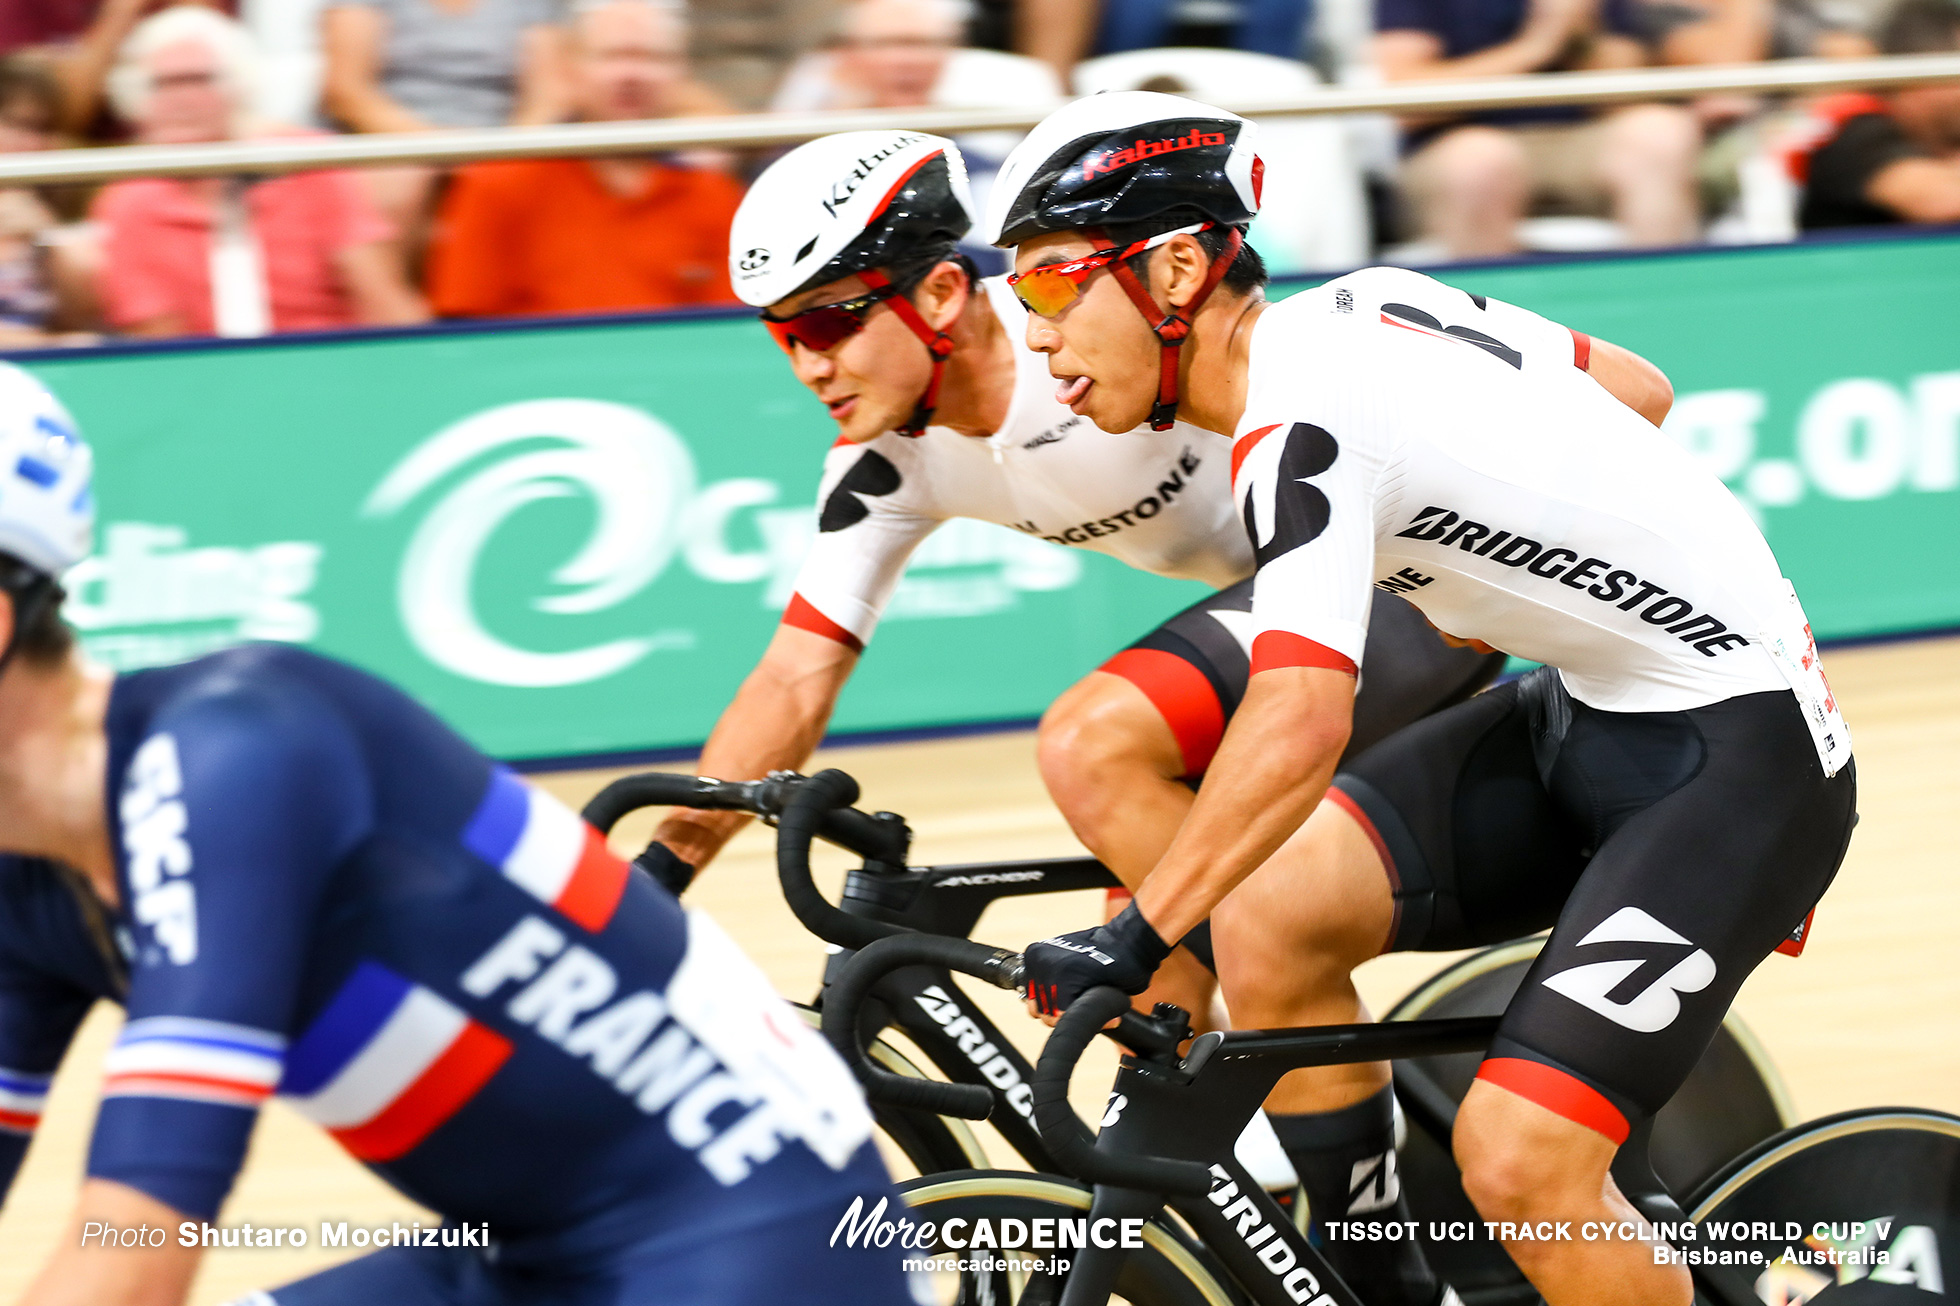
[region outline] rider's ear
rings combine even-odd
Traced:
[[[16,600],[11,592],[0,590],[0,651],[10,647],[14,640],[16,617]]]
[[[1163,247],[1157,272],[1170,306],[1174,309],[1184,309],[1196,298],[1210,271],[1211,259],[1195,236],[1181,233]]]
[[[964,310],[970,290],[970,283],[964,265],[952,259],[938,263],[921,281],[914,296],[922,315],[936,330],[947,331]]]

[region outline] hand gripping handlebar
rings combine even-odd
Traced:
[[[1132,1021],[1132,999],[1117,988],[1106,986],[1090,989],[1067,1008],[1044,1047],[1032,1080],[1034,1120],[1043,1141],[1061,1166],[1086,1182],[1179,1195],[1201,1195],[1209,1191],[1212,1181],[1206,1167],[1196,1162],[1097,1150],[1095,1139],[1068,1101],[1068,1088],[1075,1065],[1098,1032],[1114,1017]]]
[[[1004,989],[1017,990],[1021,985],[1021,956],[969,940],[929,934],[906,932],[870,942],[844,966],[826,992],[822,1012],[822,1032],[853,1069],[872,1100],[897,1107],[923,1109],[937,1114],[977,1120],[987,1118],[994,1096],[984,1085],[947,1083],[898,1075],[871,1064],[857,1038],[862,1007],[874,986],[890,972],[912,964],[939,965],[974,976]]]

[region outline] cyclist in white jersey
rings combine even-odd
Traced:
[[[1747,974],[1771,951],[1797,951],[1856,820],[1851,745],[1793,590],[1741,505],[1600,379],[1601,344],[1590,344],[1594,376],[1538,358],[1578,361],[1527,313],[1399,270],[1373,268],[1270,306],[1253,295],[1204,296],[1257,194],[1259,167],[1242,120],[1184,99],[1139,93],[1093,97],[1052,114],[1005,164],[989,217],[989,238],[1016,249],[1015,290],[1032,311],[1027,336],[1098,426],[1123,431],[1172,389],[1189,421],[1233,436],[1234,493],[1257,556],[1250,684],[1191,814],[1126,911],[1108,925],[1029,947],[1030,1005],[1051,1014],[1097,983],[1137,990],[1175,939],[1210,917],[1234,1023],[1276,1027],[1363,1019],[1348,971],[1383,950],[1463,948],[1552,927],[1457,1115],[1453,1142],[1467,1192],[1486,1219],[1524,1228],[1635,1218],[1608,1174],[1619,1145],[1681,1085]],[[1401,594],[1441,629],[1548,666],[1406,728],[1342,765],[1358,653],[1382,593]],[[1688,1303],[1690,1276],[1642,1241],[1522,1238],[1505,1245],[1549,1303]],[[1288,1146],[1349,1147],[1356,1177],[1386,1174],[1381,1065],[1293,1073],[1266,1104]],[[1386,1182],[1334,1193],[1315,1218],[1380,1209]]]
[[[975,518],[1068,546],[1103,552],[1143,571],[1201,582],[1220,591],[1156,629],[1068,691],[1043,719],[1039,753],[1049,788],[1083,842],[1124,879],[1140,879],[1167,846],[1245,683],[1253,553],[1229,494],[1228,440],[1170,417],[1112,436],[1059,402],[1043,357],[1019,341],[1023,311],[1002,278],[978,280],[954,247],[972,223],[961,161],[951,142],[919,132],[845,133],[808,143],[775,162],[749,191],[731,232],[731,275],[741,297],[759,308],[800,380],[824,403],[839,427],[819,490],[819,528],[775,638],[710,737],[701,769],[738,779],[805,762],[915,548],[949,518]],[[1448,647],[1411,608],[1396,603],[1370,642],[1356,734],[1363,742],[1470,695],[1495,676],[1502,658]],[[744,819],[727,813],[682,812],[662,825],[643,863],[678,888],[717,851]],[[1173,1000],[1205,1018],[1213,981],[1198,956],[1184,952],[1142,1001]],[[1247,284],[1264,278],[1253,259]]]

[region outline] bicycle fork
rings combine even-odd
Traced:
[[[1235,1158],[1235,1143],[1261,1105],[1275,1076],[1255,1069],[1251,1062],[1212,1064],[1200,1087],[1175,1066],[1161,1066],[1126,1057],[1116,1079],[1098,1138],[1098,1151],[1141,1153],[1172,1159],[1196,1161],[1207,1166],[1213,1183],[1206,1195],[1170,1197],[1168,1204],[1194,1230],[1202,1244],[1260,1306],[1362,1306],[1359,1300],[1285,1212]],[[1085,1247],[1070,1271],[1059,1306],[1103,1306],[1114,1289],[1128,1248]],[[1097,1186],[1089,1225],[1121,1232],[1127,1219],[1139,1230],[1167,1204],[1162,1193]],[[1105,1218],[1119,1223],[1098,1226]]]

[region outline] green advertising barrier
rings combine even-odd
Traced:
[[[814,525],[814,487],[831,426],[746,315],[700,315],[40,355],[21,360],[63,396],[96,446],[103,521],[96,554],[72,575],[70,613],[95,656],[121,668],[169,662],[248,638],[298,641],[371,668],[411,691],[496,755],[529,759],[684,746],[699,742],[768,639]],[[1668,427],[1753,507],[1824,638],[1960,625],[1960,257],[1960,239],[1941,237],[1496,266],[1447,272],[1443,279],[1532,309],[1648,355],[1672,375],[1679,397]],[[1202,591],[996,527],[961,521],[922,546],[832,726],[858,731],[1028,718],[1096,662]]]

